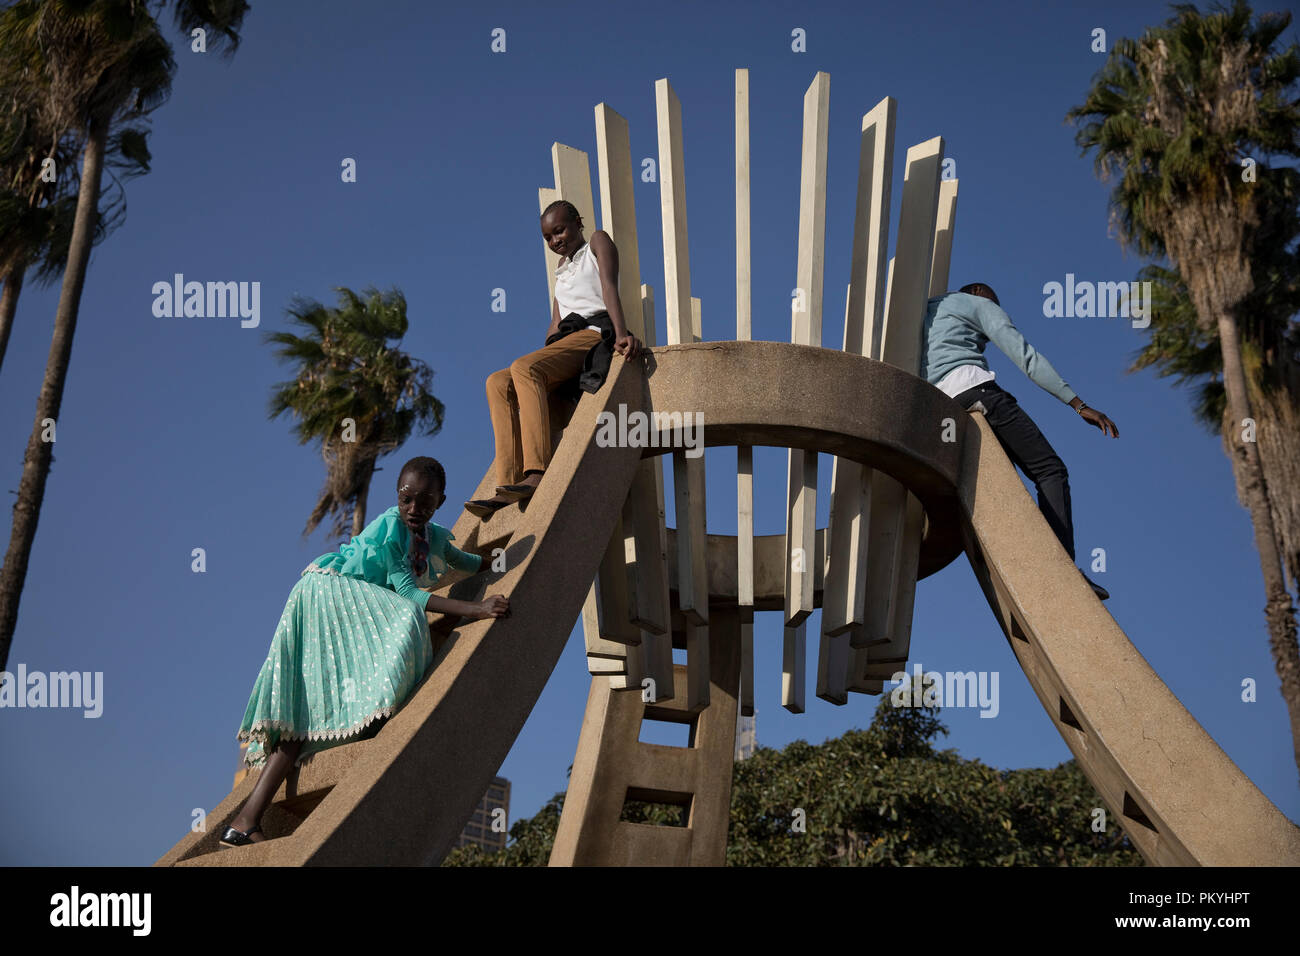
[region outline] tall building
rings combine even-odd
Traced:
[[[755,708],[755,715],[747,717],[738,714],[736,734],[736,741],[734,759],[738,761],[746,759],[752,756],[757,746],[756,729],[756,718],[757,712]]]
[[[479,845],[485,852],[494,852],[505,848],[508,836],[508,823],[510,783],[506,778],[494,777],[458,840],[455,846]]]

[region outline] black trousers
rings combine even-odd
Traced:
[[[1049,525],[1073,560],[1075,555],[1071,502],[1067,469],[1031,418],[1021,408],[1013,395],[990,381],[960,393],[953,399],[969,411],[977,403],[982,405],[986,419],[1008,457],[1036,486],[1039,506]]]

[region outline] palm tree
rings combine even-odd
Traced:
[[[64,131],[57,134],[41,129],[38,116],[25,99],[21,77],[13,64],[0,60],[0,152],[0,284],[0,367],[5,358],[20,295],[28,269],[34,268],[37,284],[48,285],[64,273],[76,213],[78,176],[75,159],[80,150],[75,138]],[[149,172],[150,158],[144,126],[119,129],[108,140],[104,170],[112,182],[102,199],[95,221],[93,244],[98,244],[126,219],[124,180]],[[45,159],[53,160],[56,176],[52,181],[43,174]]]
[[[1246,419],[1254,419],[1239,330],[1253,285],[1251,254],[1261,220],[1250,190],[1274,171],[1263,162],[1270,156],[1300,157],[1300,104],[1289,92],[1300,73],[1300,51],[1294,44],[1279,53],[1273,45],[1292,20],[1289,14],[1261,14],[1255,22],[1245,0],[1235,0],[1233,7],[1202,16],[1192,5],[1178,5],[1166,24],[1147,30],[1140,40],[1120,39],[1081,104],[1066,115],[1081,126],[1075,140],[1084,152],[1096,148],[1095,166],[1101,179],[1119,176],[1110,201],[1121,242],[1147,255],[1166,256],[1184,280],[1202,340],[1218,339],[1224,398],[1230,428],[1228,445],[1240,496],[1250,513],[1264,581],[1270,648],[1289,713],[1296,764],[1300,769],[1300,665],[1293,603],[1286,585],[1258,442],[1243,440]],[[1242,160],[1248,158],[1259,164],[1254,183],[1243,175]]]
[[[339,308],[328,308],[313,300],[297,297],[286,313],[309,331],[303,336],[284,331],[266,333],[266,341],[280,344],[277,357],[300,364],[295,379],[275,385],[268,409],[271,419],[289,410],[298,420],[294,430],[300,444],[319,439],[328,475],[303,533],[306,537],[331,511],[335,516],[331,534],[344,536],[349,506],[353,537],[364,530],[368,489],[378,458],[402,446],[418,426],[427,437],[442,429],[444,404],[429,392],[433,371],[424,363],[387,344],[404,336],[407,330],[406,302],[400,290],[383,293],[372,287],[363,290],[364,299],[346,287],[338,287]]]
[[[68,137],[45,127],[30,81],[30,71],[11,46],[0,47],[0,226],[0,282],[4,283],[0,299],[0,365],[6,352],[18,299],[28,266],[48,253],[52,217],[58,215],[67,222],[75,211],[75,191],[70,187],[76,176],[62,175],[51,182],[44,172],[44,162],[48,157],[55,165],[55,170],[75,170],[74,145]],[[0,33],[4,33],[13,17],[12,9],[0,13]]]
[[[1296,245],[1300,235],[1300,172],[1285,167],[1274,170],[1255,192],[1261,223],[1251,256],[1253,287],[1240,308],[1238,324],[1250,402],[1257,419],[1257,438],[1271,512],[1289,588],[1294,595],[1300,587],[1300,325],[1292,318],[1300,313],[1300,271],[1297,267]],[[1193,408],[1196,420],[1212,432],[1219,433],[1230,456],[1232,424],[1227,411],[1218,338],[1201,330],[1184,280],[1178,271],[1153,263],[1140,270],[1137,279],[1152,281],[1153,300],[1149,341],[1136,356],[1130,371],[1152,368],[1162,377],[1175,376],[1178,382],[1195,385]]]
[[[49,426],[58,419],[88,262],[97,224],[102,174],[113,129],[147,114],[167,100],[176,63],[153,15],[167,4],[142,0],[17,0],[0,23],[0,47],[24,66],[28,91],[48,130],[70,130],[84,138],[82,173],[50,351],[14,509],[10,541],[0,573],[0,669],[6,665],[52,457],[53,443],[48,440]],[[248,4],[241,0],[176,0],[173,13],[179,27],[211,21],[215,34],[210,48],[232,54]]]

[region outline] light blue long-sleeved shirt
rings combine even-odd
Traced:
[[[421,588],[432,586],[447,570],[448,566],[471,573],[479,571],[482,563],[482,556],[461,551],[449,542],[454,538],[449,529],[432,522],[426,524],[426,534],[430,548],[426,573],[416,578],[408,557],[410,534],[397,506],[393,506],[375,519],[357,536],[336,551],[320,556],[311,562],[319,567],[388,587],[424,609],[431,594]]]
[[[1015,363],[1032,381],[1067,404],[1077,396],[1046,358],[1027,342],[1003,309],[991,300],[967,293],[951,292],[927,300],[920,374],[929,384],[936,385],[951,371],[963,365],[975,365],[987,371],[988,366],[983,354],[986,345],[990,340]]]

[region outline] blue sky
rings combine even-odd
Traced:
[[[325,473],[317,451],[293,440],[288,419],[267,420],[269,390],[292,374],[261,340],[298,293],[333,304],[333,286],[402,288],[412,325],[401,346],[433,367],[447,422],[436,438],[414,440],[384,461],[371,489],[369,518],[394,503],[395,471],[408,456],[432,453],[448,467],[448,504],[434,519],[449,525],[493,456],[483,379],[541,342],[550,319],[535,191],[552,183],[550,145],[557,141],[589,152],[596,181],[593,106],[604,101],[630,121],[633,162],[656,155],[654,81],[667,76],[683,104],[692,293],[702,299],[704,339],[734,337],[733,70],[751,70],[754,338],[789,340],[789,291],[795,284],[802,96],[818,70],[831,74],[824,345],[840,347],[851,238],[860,118],[885,94],[898,98],[894,212],[906,147],[941,133],[961,181],[950,285],[988,281],[1015,322],[1083,398],[1115,419],[1123,437],[1109,442],[990,349],[990,363],[1069,465],[1079,554],[1106,549],[1110,611],[1169,687],[1242,770],[1294,821],[1300,808],[1286,715],[1267,647],[1259,563],[1220,443],[1193,423],[1187,395],[1151,374],[1124,374],[1144,335],[1121,319],[1042,317],[1042,284],[1066,277],[1125,282],[1143,265],[1107,235],[1107,196],[1063,121],[1105,59],[1088,49],[1097,26],[1113,41],[1166,18],[1169,8],[1155,3],[1034,4],[745,4],[574,5],[504,4],[436,12],[433,4],[255,3],[233,61],[193,54],[169,26],[179,65],[171,100],[153,115],[153,173],[129,184],[127,223],[92,255],[49,479],[8,668],[104,672],[104,715],[37,709],[0,711],[0,750],[10,771],[0,795],[0,863],[149,865],[186,832],[194,808],[212,809],[228,792],[237,761],[236,730],[286,597],[306,561],[338,546],[321,528],[305,542],[300,534]],[[946,709],[947,745],[998,768],[1051,767],[1071,757],[1024,678],[963,557],[919,585],[911,655],[927,669],[1000,672],[1000,715]],[[566,786],[589,684],[577,631],[501,772],[513,782],[512,823]],[[16,489],[48,348],[58,291],[27,285],[0,380],[0,447],[9,449],[4,490]],[[764,613],[755,628],[759,743],[829,738],[869,723],[878,699],[854,695],[844,708],[814,698],[800,717],[780,708],[780,620]],[[151,286],[180,272],[190,279],[261,282],[261,320],[155,318]],[[784,530],[785,450],[755,449],[757,533]],[[658,183],[636,186],[642,280],[663,291]],[[734,534],[735,452],[709,450],[709,530]],[[825,525],[831,460],[821,457],[820,525]],[[358,182],[340,182],[342,158],[357,159]],[[207,573],[191,572],[192,548],[207,549]],[[489,51],[493,28],[506,29],[507,53]],[[508,311],[491,312],[492,289],[507,289]],[[1258,702],[1241,702],[1242,679],[1258,682]],[[790,51],[792,29],[807,31],[807,53]]]

